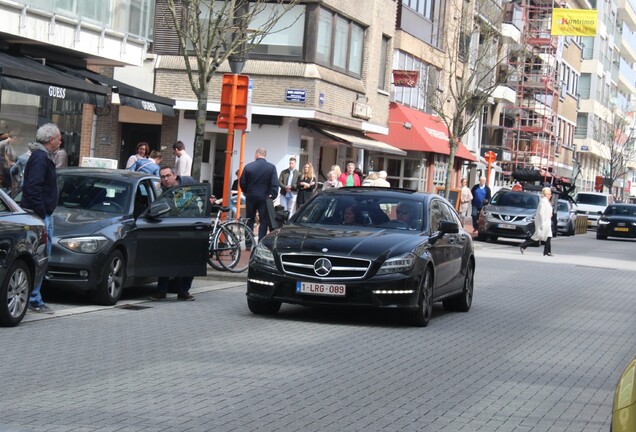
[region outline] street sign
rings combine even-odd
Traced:
[[[234,129],[245,130],[248,124],[247,115],[247,109],[249,89],[249,76],[245,75],[229,74],[223,76],[220,112],[217,121],[218,128],[224,128],[228,129],[232,123]]]
[[[306,100],[306,90],[298,89],[287,89],[286,92],[286,102],[305,102]]]
[[[494,163],[497,159],[497,154],[491,151],[487,151],[489,152],[484,153],[484,159],[489,163]]]

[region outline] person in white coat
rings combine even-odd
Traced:
[[[535,231],[531,237],[531,238],[521,243],[520,250],[522,254],[528,246],[537,242],[544,242],[544,256],[552,256],[551,247],[552,227],[552,219],[553,209],[551,203],[551,199],[552,193],[550,187],[544,187],[541,192],[541,197],[535,215]]]

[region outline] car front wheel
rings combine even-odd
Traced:
[[[426,327],[431,319],[433,307],[433,281],[431,269],[427,268],[423,276],[418,301],[418,309],[409,315],[409,321],[410,325],[418,327]]]
[[[601,234],[597,231],[596,235],[596,239],[602,240],[606,240],[607,239],[607,235]]]
[[[94,294],[94,299],[97,304],[104,305],[115,305],[121,297],[125,279],[125,261],[121,252],[116,250],[111,253],[108,257],[102,274],[102,278],[99,282],[97,290]]]
[[[9,268],[2,283],[0,295],[0,326],[7,327],[17,326],[26,314],[30,292],[32,289],[33,280],[27,265],[24,261],[18,260],[13,263]]]

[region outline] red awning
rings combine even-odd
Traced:
[[[443,154],[448,155],[450,152],[448,140],[448,130],[444,124],[438,117],[392,102],[389,108],[389,135],[367,134],[368,136],[403,150],[409,150]],[[478,160],[461,142],[455,156],[472,162]]]

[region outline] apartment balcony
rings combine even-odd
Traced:
[[[620,52],[621,56],[625,57],[628,61],[632,62],[636,62],[636,36],[624,22],[622,26],[621,39],[621,45]]]
[[[624,93],[629,94],[636,94],[636,74],[633,68],[626,61],[621,58],[620,61],[618,83],[619,87]]]
[[[618,15],[623,17],[624,20],[628,22],[629,26],[632,28],[636,28],[636,0],[617,0],[618,11]]]
[[[118,66],[128,65],[141,66],[146,56],[152,8],[148,0],[143,0],[146,10],[133,11],[127,1],[121,0],[113,2],[111,11],[106,2],[81,2],[77,0],[60,1],[56,0],[32,0],[19,3],[9,0],[0,0],[0,17],[3,24],[0,39],[20,39],[23,45],[31,45],[35,47],[50,46],[59,48],[67,55],[86,59],[88,63]],[[133,25],[135,12],[138,19],[137,26]],[[87,16],[88,9],[92,10],[94,16]]]

